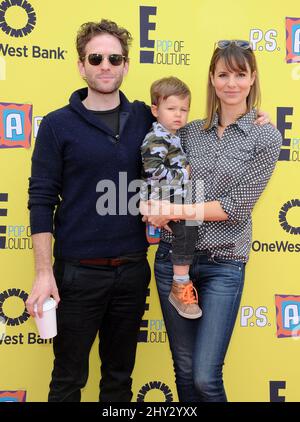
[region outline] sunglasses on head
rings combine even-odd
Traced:
[[[250,42],[246,40],[221,40],[216,42],[216,47],[220,49],[225,49],[232,45],[232,44],[236,45],[236,46],[246,50],[252,48]]]
[[[83,58],[83,61],[86,57],[87,58],[90,65],[96,66],[100,65],[105,57],[107,57],[111,65],[115,66],[119,66],[120,65],[125,61],[126,61],[126,56],[124,56],[120,54],[115,54],[105,55],[98,53],[93,53]]]

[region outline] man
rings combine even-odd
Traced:
[[[37,304],[38,313],[42,316],[42,304],[50,295],[57,301],[58,335],[54,339],[54,366],[50,386],[49,401],[80,401],[80,390],[87,382],[89,353],[95,338],[99,332],[99,352],[101,364],[100,401],[130,401],[132,397],[131,384],[140,322],[144,311],[147,289],[150,279],[150,271],[146,256],[147,248],[144,225],[140,217],[124,211],[123,197],[119,200],[119,194],[127,194],[120,185],[128,187],[130,182],[140,178],[141,167],[140,146],[153,121],[149,108],[144,103],[136,101],[131,104],[119,90],[129,65],[128,53],[131,36],[128,31],[107,20],[82,25],[77,35],[78,67],[81,75],[89,87],[73,92],[68,105],[47,115],[41,123],[32,159],[32,172],[29,189],[29,204],[36,273],[33,289],[27,301],[27,308],[30,314],[34,315],[33,307]],[[100,201],[106,181],[115,188],[116,205],[109,206],[110,214],[105,213],[105,201]],[[55,239],[54,250],[55,263],[52,270],[52,235]],[[133,194],[128,193],[128,202]],[[122,204],[123,210],[119,213]]]

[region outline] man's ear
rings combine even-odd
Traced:
[[[125,61],[123,72],[123,76],[126,76],[128,72],[129,68],[129,58],[127,58],[126,63]]]
[[[77,63],[79,72],[82,78],[85,78],[86,76],[85,70],[83,62],[79,59]]]

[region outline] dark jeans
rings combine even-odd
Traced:
[[[58,287],[61,300],[57,310],[58,334],[53,340],[55,358],[49,395],[49,401],[66,401],[71,402],[80,401],[81,395],[81,390],[87,382],[89,367],[89,354],[95,338],[99,335],[99,352],[101,363],[100,401],[107,402],[129,402],[132,397],[131,385],[132,383],[131,374],[134,367],[137,343],[141,319],[145,309],[147,290],[151,275],[148,262],[146,257],[138,262],[131,262],[117,267],[103,266],[85,266],[63,261],[56,261],[54,265],[54,272]]]
[[[169,251],[171,245],[161,241],[156,254],[155,265],[155,274],[164,318],[171,348],[176,378],[176,382],[179,400],[183,402],[200,402],[205,401],[220,402],[227,401],[223,383],[222,370],[227,349],[232,333],[238,311],[243,288],[245,264],[238,261],[220,259],[207,254],[196,253],[193,264],[190,269],[190,275],[199,293],[199,304],[203,311],[202,318],[192,320],[181,317],[168,300],[173,278],[173,269]]]
[[[195,246],[197,238],[198,230],[198,226],[187,225],[185,221],[173,222],[175,221],[170,221],[168,224],[172,231],[175,237],[172,242],[172,253],[171,258],[173,265],[191,265],[193,261],[194,255]]]

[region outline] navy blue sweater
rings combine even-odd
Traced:
[[[87,89],[85,88],[73,93],[67,106],[48,114],[41,122],[32,158],[32,172],[29,181],[29,201],[31,233],[52,232],[55,238],[54,253],[55,258],[73,259],[105,257],[113,257],[146,250],[148,245],[145,238],[145,228],[140,216],[119,215],[119,202],[117,200],[116,215],[100,215],[96,208],[98,199],[103,195],[97,186],[99,182],[107,179],[113,181],[116,187],[116,198],[119,194],[119,171],[127,174],[127,183],[120,188],[124,194],[131,180],[140,179],[141,171],[140,146],[153,121],[149,107],[140,101],[129,102],[120,91],[120,135],[118,140],[101,119],[83,106],[82,101],[87,95]],[[134,193],[128,193],[128,201]]]

